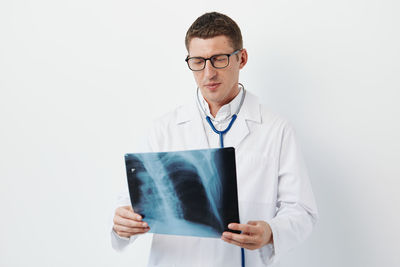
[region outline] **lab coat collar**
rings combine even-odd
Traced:
[[[260,107],[260,104],[257,97],[248,91],[246,89],[246,94],[244,102],[242,107],[239,113],[238,118],[241,114],[243,116],[245,120],[248,120],[260,123],[262,122]]]
[[[224,138],[224,143],[229,146],[237,147],[240,143],[250,132],[250,130],[246,121],[252,121],[260,124],[262,120],[260,110],[260,105],[257,98],[252,94],[246,90],[246,94],[244,102],[233,126],[229,132]],[[203,113],[199,109],[196,96],[188,105],[182,106],[177,110],[176,123],[184,127],[192,132],[190,139],[193,144],[197,144],[191,149],[200,149],[209,147],[202,119]]]
[[[246,94],[243,105],[239,112],[238,119],[242,118],[259,123],[262,121],[259,102],[256,96],[246,90]],[[180,124],[186,122],[196,119],[200,116],[203,116],[202,112],[199,110],[196,96],[188,104],[180,107],[177,112],[176,124]]]
[[[210,116],[212,120],[219,121],[223,121],[232,116],[237,110],[239,108],[243,93],[243,88],[240,87],[239,93],[235,96],[233,100],[227,104],[224,105],[220,108],[215,117],[211,114],[209,107],[209,105],[206,101],[201,92],[201,90],[197,90],[198,92],[199,104],[200,108],[205,111],[206,115]]]

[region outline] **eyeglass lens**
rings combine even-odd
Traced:
[[[210,60],[213,67],[218,68],[224,68],[228,66],[229,62],[229,57],[226,55],[216,55],[212,57],[211,56]],[[191,58],[188,60],[188,64],[191,70],[201,70],[205,68],[206,60],[203,58]]]

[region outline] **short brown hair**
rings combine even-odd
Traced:
[[[243,44],[242,37],[240,29],[236,23],[229,17],[223,14],[216,12],[209,12],[211,13],[206,13],[196,19],[193,23],[188,30],[186,34],[185,41],[186,48],[189,52],[189,44],[192,38],[196,38],[207,39],[222,35],[226,36],[230,39],[232,47],[236,50],[243,48]]]

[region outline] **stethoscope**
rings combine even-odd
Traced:
[[[224,146],[223,139],[223,135],[227,133],[231,128],[233,124],[235,121],[244,101],[246,92],[244,87],[240,82],[239,85],[243,91],[240,103],[236,111],[232,116],[231,118],[227,118],[221,121],[220,123],[222,123],[230,119],[232,119],[231,120],[226,129],[222,131],[217,130],[214,125],[212,121],[214,121],[214,119],[210,118],[207,114],[200,101],[199,96],[199,88],[197,88],[197,100],[200,107],[203,113],[206,118],[206,120],[210,126],[213,131],[219,135],[220,139],[220,147],[223,148]]]
[[[226,121],[230,119],[231,120],[225,130],[220,131],[216,129],[213,123],[214,119],[210,118],[207,114],[200,101],[199,96],[199,88],[197,88],[197,93],[196,91],[197,96],[197,100],[200,107],[204,115],[205,117],[206,115],[206,120],[210,126],[213,131],[219,135],[220,139],[220,147],[224,149],[223,136],[223,135],[227,133],[231,128],[236,119],[239,112],[244,101],[246,92],[244,87],[240,82],[239,85],[243,91],[240,103],[236,111],[232,116],[232,117],[221,121],[221,123]],[[241,248],[241,267],[245,267],[245,259],[244,248]]]

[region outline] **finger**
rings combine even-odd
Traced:
[[[129,238],[134,234],[124,232],[120,232],[116,231],[116,233],[119,235],[117,236]]]
[[[244,233],[257,234],[259,232],[256,226],[246,224],[230,223],[228,226],[229,229],[234,230],[242,231]]]
[[[116,214],[122,217],[129,219],[139,220],[142,218],[139,218],[137,214],[136,214],[132,211],[130,209],[124,208],[121,208],[117,209],[117,210]]]
[[[113,230],[118,233],[119,232],[123,232],[133,234],[139,233],[143,233],[149,231],[150,229],[149,227],[145,228],[135,228],[127,227],[120,225],[114,225]]]
[[[141,232],[133,233],[118,231],[118,232],[116,231],[117,234],[121,237],[125,237],[129,238],[134,235],[141,234],[147,233],[145,232]]]
[[[133,212],[132,206],[131,205],[127,205],[125,206],[119,206],[119,208],[127,209],[128,210],[132,210]]]
[[[129,210],[133,212],[135,211],[133,209],[132,206],[125,206],[127,210]]]
[[[237,234],[229,232],[224,232],[222,236],[227,239],[229,239],[233,241],[235,241],[242,244],[256,244],[257,242],[256,237],[245,234]]]
[[[123,225],[121,226],[130,227],[143,228],[148,227],[148,224],[145,222],[132,220],[130,219],[124,219],[126,218],[116,216],[115,218],[114,216],[114,224]]]
[[[138,214],[133,212],[133,209],[132,211],[128,209],[124,208],[120,208],[116,210],[116,215],[118,215],[127,219],[138,220],[138,221],[142,220],[142,217]]]
[[[221,239],[226,242],[243,248],[248,249],[254,249],[254,246],[250,244],[246,244],[238,242],[238,241],[227,238],[223,236],[222,235]]]
[[[134,212],[133,208],[131,207],[133,206],[128,205],[130,206],[121,206],[118,208],[128,210]]]
[[[128,227],[123,225],[115,224],[114,227],[113,227],[115,231],[117,231],[128,232],[135,233],[139,230],[147,230],[151,228],[147,227]]]

